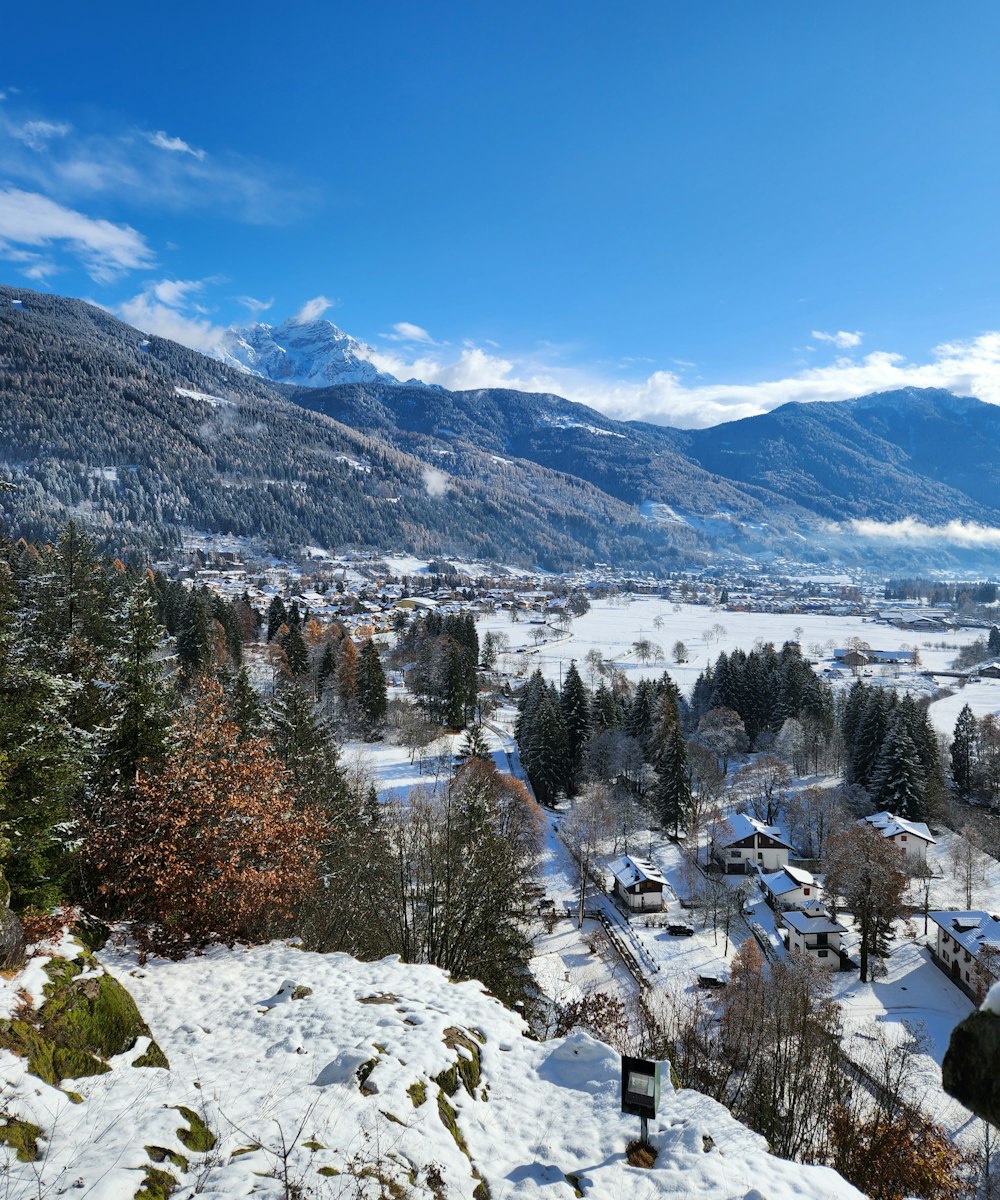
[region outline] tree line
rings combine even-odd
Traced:
[[[323,625],[291,604],[259,613],[245,597],[228,601],[100,555],[72,522],[54,545],[0,541],[0,856],[14,914],[38,913],[69,902],[104,920],[126,920],[145,948],[177,956],[210,941],[257,941],[295,934],[313,948],[437,963],[461,978],[474,976],[509,1002],[524,994],[530,948],[524,933],[524,890],[533,870],[538,832],[537,808],[523,787],[479,754],[468,755],[437,789],[398,805],[378,802],[371,782],[342,759],[337,732],[377,737],[386,714],[386,678],[378,650],[369,639],[359,647],[336,622]],[[469,626],[461,623],[429,638],[468,637]],[[476,659],[472,646],[463,649],[463,665]]]

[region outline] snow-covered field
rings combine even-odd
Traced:
[[[977,630],[908,632],[857,617],[837,617],[818,614],[783,614],[732,612],[700,605],[679,604],[653,597],[637,597],[628,602],[607,599],[594,601],[589,612],[574,620],[567,635],[546,626],[547,641],[538,648],[532,633],[540,627],[523,618],[513,623],[507,610],[484,616],[477,625],[480,641],[489,629],[507,634],[510,640],[510,666],[531,671],[539,666],[546,678],[558,681],[574,659],[586,679],[585,657],[593,649],[633,679],[656,677],[667,669],[684,692],[689,692],[697,676],[723,652],[739,648],[749,651],[757,643],[773,642],[778,648],[787,640],[798,640],[807,656],[821,648],[825,656],[854,636],[868,642],[873,649],[893,650],[903,647],[918,647],[921,670],[948,669],[959,648],[983,635]],[[632,644],[645,638],[662,648],[662,657],[645,665],[637,661]],[[686,647],[687,662],[674,662],[673,647],[679,641]],[[885,668],[890,678],[902,677],[903,669]],[[912,685],[926,689],[928,682],[915,678]],[[949,648],[938,649],[938,643],[946,643]]]

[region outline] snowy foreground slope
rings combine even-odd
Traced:
[[[697,1093],[667,1091],[651,1137],[659,1153],[653,1170],[630,1167],[624,1149],[639,1122],[618,1113],[619,1056],[583,1033],[542,1043],[527,1039],[523,1022],[472,983],[453,984],[436,968],[317,955],[274,943],[248,950],[218,950],[179,963],[152,961],[142,966],[127,952],[106,949],[100,959],[133,995],[170,1068],[132,1067],[147,1041],[114,1060],[111,1072],[63,1085],[83,1094],[79,1104],[24,1072],[24,1060],[0,1051],[6,1114],[33,1121],[43,1129],[39,1162],[12,1162],[5,1197],[68,1195],[96,1200],[128,1200],[144,1189],[152,1154],[178,1181],[174,1196],[283,1196],[506,1197],[711,1197],[717,1200],[834,1200],[861,1195],[830,1170],[779,1161],[722,1107]],[[177,1135],[189,1129],[177,1106],[198,1114],[218,1140],[209,1150],[193,1149]],[[44,978],[36,963],[6,988],[26,987],[34,996]]]

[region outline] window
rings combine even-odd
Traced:
[[[759,851],[757,853],[757,859],[762,861],[763,857],[763,853]]]
[[[808,887],[804,887],[803,890],[803,895],[807,896],[810,895],[810,888]]]
[[[903,834],[900,838],[901,842],[907,842],[907,835]]]
[[[828,949],[818,949],[818,957],[823,958],[828,957],[829,953]]]
[[[733,858],[739,858],[741,855],[741,851],[737,849],[732,849],[734,850],[730,850],[730,856]]]

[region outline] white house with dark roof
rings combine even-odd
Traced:
[[[934,961],[963,991],[978,1002],[998,976],[1000,969],[1000,918],[985,911],[933,911],[928,914],[929,919],[937,928],[936,940],[930,947]]]
[[[810,872],[802,868],[786,865],[777,871],[770,873],[759,872],[759,881],[768,904],[777,911],[785,909],[800,909],[816,901],[821,891],[821,886]]]
[[[863,821],[877,829],[906,855],[907,862],[912,865],[926,863],[927,846],[937,844],[925,822],[912,821],[885,811],[863,818]]]
[[[822,968],[839,969],[841,938],[846,931],[845,927],[832,919],[827,911],[819,905],[812,905],[804,911],[795,910],[784,912],[781,916],[781,923],[787,930],[789,954],[802,954]]]
[[[780,830],[744,813],[737,813],[730,817],[715,845],[715,857],[727,874],[743,873],[753,867],[759,867],[763,871],[773,872],[787,866],[792,847],[783,837]]]
[[[657,868],[650,862],[625,855],[614,860],[609,867],[614,879],[613,891],[631,911],[660,911],[664,904],[664,890],[667,885],[666,880]]]

